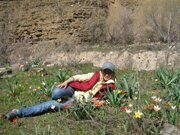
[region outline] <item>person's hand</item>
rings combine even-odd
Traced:
[[[57,87],[62,88],[66,88],[70,82],[74,81],[74,79],[75,78],[71,77],[69,79],[58,85],[57,86]]]
[[[57,87],[62,88],[66,88],[68,86],[68,82],[64,81],[66,82],[60,83],[62,84],[57,85]]]

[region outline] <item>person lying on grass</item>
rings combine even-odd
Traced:
[[[105,62],[102,66],[100,71],[93,73],[84,74],[80,75],[76,75],[69,78],[69,79],[58,85],[52,90],[52,100],[38,104],[34,106],[27,107],[23,107],[19,109],[14,109],[5,115],[5,118],[11,121],[15,118],[18,117],[27,117],[40,115],[51,111],[56,111],[64,109],[71,105],[75,100],[82,102],[88,102],[93,100],[95,102],[94,98],[95,99],[101,100],[107,93],[107,89],[111,91],[115,89],[115,85],[114,81],[115,77],[115,66],[113,63],[109,62]]]

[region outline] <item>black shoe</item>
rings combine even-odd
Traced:
[[[14,118],[18,117],[17,109],[13,109],[13,110],[6,114],[6,119],[10,120],[11,122]]]

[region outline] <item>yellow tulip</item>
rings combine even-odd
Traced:
[[[60,97],[58,100],[57,98],[57,102],[61,102],[62,101]]]
[[[138,112],[135,112],[134,117],[137,118],[141,118],[142,113],[140,111],[136,111]]]
[[[119,90],[118,89],[117,94],[121,94],[123,91],[124,90]]]

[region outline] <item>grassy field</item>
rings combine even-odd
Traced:
[[[40,116],[24,118],[18,118],[10,122],[1,118],[0,121],[0,134],[7,134],[20,135],[33,134],[37,135],[41,134],[46,135],[53,135],[57,134],[62,135],[84,135],[88,134],[93,135],[102,135],[147,134],[159,134],[160,131],[165,123],[169,123],[178,127],[180,127],[179,107],[180,97],[180,70],[178,69],[168,70],[164,68],[161,68],[156,71],[141,71],[139,72],[126,70],[128,71],[117,70],[117,89],[106,97],[107,102],[103,104],[83,103],[75,104],[64,110],[54,113],[48,113]],[[61,67],[57,66],[49,67],[44,67],[39,65],[39,67],[45,69],[41,70],[34,68],[26,72],[22,71],[20,68],[13,71],[13,77],[9,78],[0,79],[0,115],[2,115],[14,108],[18,108],[24,106],[29,106],[46,101],[51,100],[51,91],[54,86],[68,78],[70,76],[76,74],[86,73],[98,70],[99,69],[91,64],[82,64],[80,65],[69,65]]]

